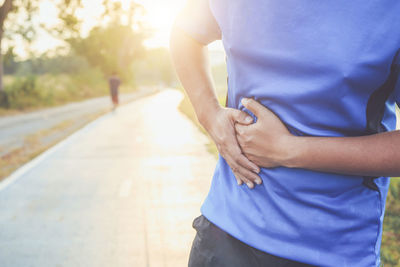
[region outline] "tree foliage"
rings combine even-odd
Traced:
[[[124,10],[119,2],[110,3],[109,1],[104,1],[105,11],[102,17],[109,22],[105,25],[100,25],[93,28],[87,37],[83,38],[79,37],[67,39],[73,51],[82,57],[86,58],[89,63],[94,67],[101,69],[104,74],[108,75],[112,72],[117,72],[126,79],[130,79],[132,77],[132,65],[135,60],[143,56],[145,52],[143,42],[147,36],[144,29],[145,28],[140,19],[140,14],[143,13],[143,7],[137,4],[131,4],[130,9]]]
[[[116,71],[124,81],[124,86],[135,88],[136,81],[148,85],[170,84],[176,81],[174,73],[171,66],[167,49],[145,49],[143,42],[151,33],[147,25],[143,23],[145,8],[131,0],[128,8],[123,8],[120,2],[104,0],[103,5],[104,11],[96,27],[92,28],[89,33],[82,35],[81,28],[82,22],[77,15],[83,6],[80,0],[59,0],[55,2],[59,11],[57,15],[59,19],[57,24],[49,26],[32,23],[33,31],[39,27],[48,31],[52,36],[65,41],[65,45],[52,53],[35,56],[31,53],[29,58],[22,61],[17,61],[12,43],[8,42],[8,49],[4,56],[6,72],[15,76],[7,78],[6,90],[0,95],[0,106],[7,108],[15,108],[22,109],[37,106],[44,106],[56,103],[64,103],[64,99],[74,100],[97,95],[107,91],[106,78],[110,73]],[[16,24],[9,28],[10,37],[26,36],[29,43],[31,36],[35,37],[34,32],[28,33],[30,28],[19,20],[31,20],[37,9],[40,0],[34,0],[29,4],[27,0],[13,0],[25,3],[25,7],[14,11],[7,22]],[[68,89],[57,89],[54,82],[49,86],[43,82],[52,77],[71,77],[67,79],[62,78],[56,82],[63,81],[66,85],[60,87]],[[97,86],[91,89],[83,84]],[[99,89],[99,84],[106,87]],[[76,87],[80,90],[72,90]],[[82,96],[79,92],[85,92]]]
[[[115,24],[112,23],[106,27],[96,27],[92,29],[88,37],[82,39],[80,38],[70,39],[69,41],[73,50],[79,55],[87,59],[87,60],[93,67],[97,67],[101,69],[105,75],[109,74],[114,71],[118,72],[122,75],[129,75],[134,58],[140,57],[144,50],[142,45],[143,37],[139,34],[135,34],[131,28],[127,26]]]

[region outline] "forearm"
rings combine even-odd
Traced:
[[[209,115],[214,113],[212,111],[220,108],[220,106],[215,93],[209,66],[207,52],[207,48],[178,29],[174,28],[171,35],[170,45],[172,57],[177,74],[195,110],[198,119],[203,126],[207,123]]]
[[[234,124],[237,122],[249,125],[253,119],[246,112],[230,108],[223,108],[219,103],[213,85],[208,61],[207,50],[205,46],[188,36],[178,29],[174,28],[171,35],[171,52],[176,71],[187,94],[195,110],[198,119],[215,143],[219,153],[226,161],[231,168],[236,180],[239,185],[246,183],[249,188],[253,188],[255,183],[261,185],[262,181],[258,174],[260,170],[258,166],[249,160],[243,155],[235,137]]]
[[[400,130],[367,136],[355,137],[288,137],[285,143],[286,151],[286,156],[283,165],[290,167],[302,168],[314,170],[344,174],[370,176],[400,176]]]

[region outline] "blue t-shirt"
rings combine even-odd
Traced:
[[[244,110],[253,116],[240,102],[243,97],[253,97],[278,115],[292,133],[301,136],[360,136],[366,134],[366,109],[371,96],[388,78],[394,66],[400,66],[400,0],[306,1],[285,0],[281,1],[263,0],[192,0],[179,15],[175,25],[201,43],[206,44],[221,38],[227,55],[228,81],[228,107]],[[372,189],[363,184],[364,177],[320,172],[296,168],[262,168],[260,175],[264,183],[252,190],[245,186],[238,186],[231,169],[220,155],[215,171],[209,193],[201,208],[202,214],[215,224],[236,238],[262,251],[289,259],[320,266],[379,266],[383,216],[389,184],[389,177],[380,177],[374,180],[379,190]],[[397,85],[387,100],[381,125],[386,131],[395,130],[395,102],[400,103],[400,80],[396,77]]]

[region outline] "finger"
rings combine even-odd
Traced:
[[[246,131],[246,129],[247,131],[249,126],[247,126],[240,124],[236,123],[234,127],[235,127],[235,130],[237,134],[241,135],[245,135]]]
[[[246,108],[252,112],[256,117],[261,117],[259,116],[263,114],[261,113],[268,111],[268,109],[260,103],[257,101],[251,98],[242,98],[241,102],[245,108]]]
[[[234,172],[235,178],[237,175],[238,179],[241,179],[239,180],[243,181],[240,185],[244,184],[243,183],[243,182],[251,189],[255,188],[254,187],[254,183],[250,180],[243,176],[239,173],[238,172]]]
[[[260,168],[254,163],[247,159],[242,153],[242,151],[239,144],[236,135],[236,133],[233,128],[233,136],[232,140],[230,137],[229,142],[229,146],[224,146],[223,150],[226,157],[224,158],[228,161],[233,162],[240,162],[240,165],[244,167],[253,172],[258,173],[260,172]],[[229,159],[225,158],[229,156]],[[247,126],[242,126],[245,127],[249,127]]]
[[[232,155],[233,161],[240,165],[241,166],[255,173],[259,173],[260,172],[260,168],[254,163],[248,159],[245,155],[243,155],[239,145],[239,143],[236,144],[238,145],[229,149],[228,154]]]
[[[250,182],[255,183],[259,185],[262,183],[262,179],[258,175],[253,172],[250,171],[245,168],[239,168],[238,171],[242,176],[244,178],[247,180],[252,181]]]
[[[240,110],[232,109],[232,116],[233,120],[239,123],[249,125],[247,124],[251,124],[253,122],[253,118],[246,112]]]
[[[240,155],[235,157],[234,162],[241,166],[241,167],[246,169],[247,170],[251,173],[259,174],[260,170],[259,166],[258,166],[247,158],[245,155],[241,154]]]
[[[244,181],[244,179],[242,179],[242,178],[237,172],[233,172],[238,185],[242,185]]]
[[[233,162],[232,159],[233,158],[228,158],[227,161],[228,164],[231,168],[234,173],[238,173],[240,176],[239,178],[243,180],[244,179],[246,183],[249,181],[252,183],[261,184],[262,182],[261,178],[255,173],[242,166],[239,162],[238,164],[238,160],[236,158]],[[242,154],[243,158],[246,158],[243,156]]]
[[[255,167],[251,166],[252,165],[254,165],[257,169],[258,167],[257,174],[259,171],[258,166],[248,160],[244,155],[235,153],[236,156],[231,156],[234,155],[230,153],[226,153],[228,154],[224,157],[226,161],[231,168],[233,172],[233,173],[237,174],[235,176],[236,180],[238,178],[246,183],[246,185],[250,188],[254,188],[254,183],[259,184],[263,183],[262,182],[261,178],[255,173],[251,171],[249,171]],[[243,166],[238,162],[242,162],[244,164],[250,164],[251,169],[249,170]],[[240,184],[240,182],[237,183]],[[239,151],[240,153],[240,148]]]

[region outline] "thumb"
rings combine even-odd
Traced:
[[[251,98],[242,98],[241,102],[245,108],[246,108],[252,112],[256,117],[260,117],[263,111],[264,113],[265,111],[266,107],[261,104],[257,101]]]
[[[253,118],[246,112],[245,111],[237,110],[234,109],[233,111],[233,115],[232,116],[234,121],[238,122],[238,123],[247,125],[252,123],[253,122]]]

